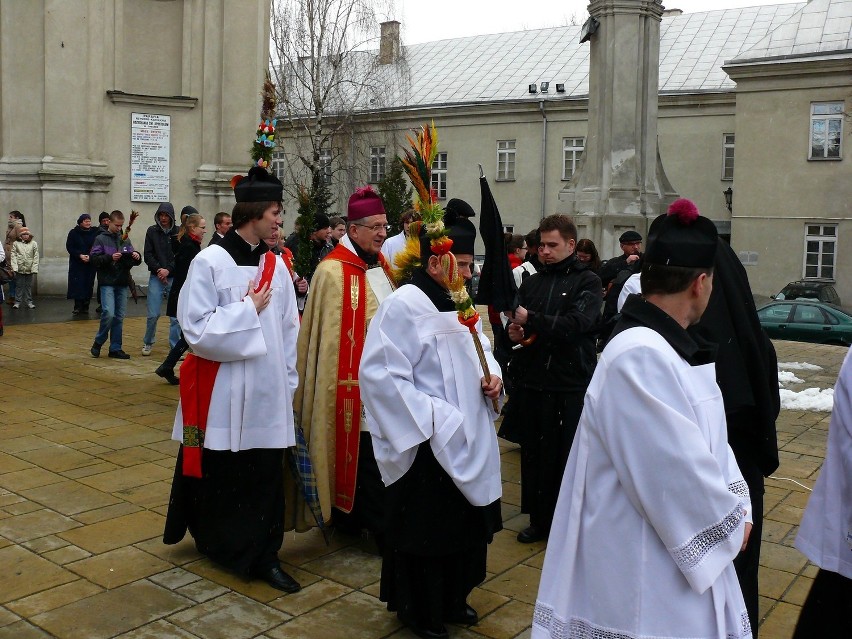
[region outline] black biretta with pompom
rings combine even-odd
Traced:
[[[253,166],[249,171],[247,176],[243,177],[235,183],[234,188],[236,202],[280,202],[283,198],[283,186],[278,178],[270,174],[263,167]]]
[[[644,256],[644,263],[692,268],[712,268],[715,261],[718,233],[713,222],[699,214],[699,210],[693,202],[682,197],[671,204],[667,214],[656,218],[649,229],[647,250]]]
[[[473,255],[476,237],[476,228],[470,220],[454,212],[448,210],[444,212],[443,221],[447,235],[452,241],[452,247],[450,251],[455,255]],[[420,253],[422,262],[425,266],[430,256],[434,254],[431,249],[431,240],[426,233],[426,227],[424,224],[420,229],[419,237],[420,241]]]

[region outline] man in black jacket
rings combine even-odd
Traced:
[[[540,223],[541,244],[539,251],[542,268],[523,282],[519,290],[520,307],[509,317],[508,336],[516,345],[509,366],[514,386],[500,433],[502,437],[521,444],[522,512],[530,514],[530,526],[518,534],[518,542],[530,543],[548,536],[563,473],[583,406],[583,398],[596,364],[594,329],[602,302],[600,279],[573,255],[578,232],[570,217],[552,214]]]
[[[110,214],[107,230],[103,231],[96,237],[90,253],[90,259],[96,269],[100,292],[101,312],[101,319],[99,328],[90,351],[93,357],[99,357],[103,343],[110,337],[109,357],[120,359],[130,359],[122,349],[123,320],[125,315],[130,278],[129,273],[131,268],[141,263],[141,257],[128,240],[122,241],[121,228],[124,222],[124,214],[117,210]]]
[[[175,246],[178,230],[175,220],[175,209],[170,202],[162,202],[154,215],[154,222],[145,233],[145,263],[150,273],[148,280],[148,320],[142,340],[142,355],[151,355],[157,332],[157,321],[160,317],[164,299],[168,299],[175,270]],[[180,336],[180,328],[175,317],[169,317],[169,347],[173,349]]]
[[[619,241],[621,249],[623,253],[606,261],[602,266],[600,270],[600,277],[603,287],[607,288],[621,271],[631,269],[635,272],[639,272],[639,268],[635,267],[636,263],[640,260],[642,244],[642,236],[637,232],[632,229],[621,234]]]

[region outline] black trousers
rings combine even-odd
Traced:
[[[738,464],[749,489],[752,509],[753,526],[746,549],[738,554],[733,562],[746,606],[752,630],[753,639],[757,639],[758,635],[759,611],[758,578],[763,519],[764,479],[762,472],[754,463],[738,457]]]
[[[183,445],[178,455],[167,515],[163,541],[167,544],[178,543],[189,529],[198,550],[215,562],[239,574],[249,575],[279,564],[278,552],[283,542],[284,528],[283,449],[253,449],[239,452],[202,450],[202,479],[182,475]]]
[[[180,336],[174,347],[171,348],[161,366],[173,372],[175,367],[183,354],[188,350],[188,345],[184,338],[182,331],[181,331]]]
[[[840,574],[820,569],[804,604],[792,639],[822,639],[852,637],[852,580]]]
[[[530,524],[543,530],[549,530],[553,517],[564,471],[582,411],[585,392],[554,393],[533,391],[519,388],[511,396],[501,430],[501,436],[508,432],[510,441],[517,441],[521,446],[521,511],[530,515]]]

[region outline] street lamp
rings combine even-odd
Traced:
[[[726,206],[730,213],[732,211],[732,207],[733,189],[729,186],[723,193],[725,200]]]

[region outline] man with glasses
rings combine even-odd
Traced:
[[[358,534],[365,529],[375,535],[382,532],[384,489],[373,453],[370,435],[364,423],[358,379],[358,371],[367,328],[380,303],[394,289],[389,264],[379,252],[387,235],[387,216],[379,195],[368,186],[357,190],[349,199],[346,234],[315,271],[299,334],[297,370],[301,381],[294,400],[294,407],[301,420],[312,456],[323,517],[344,530]],[[288,495],[287,526],[299,530],[307,528],[311,519],[302,502],[294,509],[289,508],[301,495],[294,485]]]

